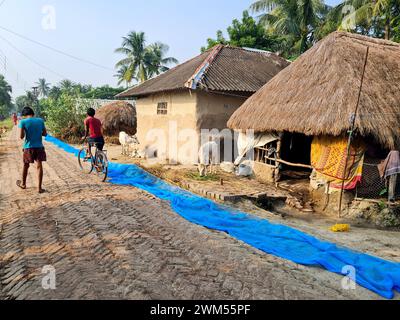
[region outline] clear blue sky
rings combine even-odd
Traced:
[[[182,62],[198,54],[201,46],[205,45],[207,37],[214,37],[217,29],[225,30],[234,18],[240,18],[243,10],[247,9],[254,0],[203,0],[199,1],[175,0],[11,0],[5,0],[0,7],[0,26],[7,28],[33,39],[71,54],[107,67],[112,68],[120,56],[114,53],[114,49],[120,45],[122,36],[133,30],[146,32],[148,42],[160,41],[170,46],[169,54]],[[21,39],[0,29],[0,73],[4,73],[3,53],[8,59],[6,78],[14,87],[14,96],[24,93],[24,81],[29,89],[40,76],[52,83],[60,81],[61,77],[39,67],[12,48],[1,37],[5,38],[21,51],[39,63],[47,66],[53,71],[76,82],[98,85],[107,84],[116,85],[113,71],[94,67],[63,56]],[[42,29],[42,21],[45,16],[42,11],[47,4],[53,6],[56,14],[56,28],[51,30]],[[340,0],[328,0],[328,4],[336,4]]]

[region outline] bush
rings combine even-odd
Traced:
[[[57,99],[50,98],[43,102],[43,110],[46,116],[46,124],[52,135],[65,141],[71,143],[78,143],[83,135],[84,137],[84,127],[83,122],[86,115],[87,106],[83,103],[78,101],[76,97],[67,94],[63,94]]]
[[[0,121],[0,129],[6,129],[8,131],[12,129],[14,125],[12,119],[8,118],[9,119],[6,119],[2,121]]]

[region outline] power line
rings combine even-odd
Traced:
[[[11,47],[26,58],[27,59],[33,63],[46,70],[56,75],[62,79],[64,79],[69,78],[55,71],[40,63],[33,59],[22,51],[13,45],[11,42],[0,35],[0,39],[1,39],[4,41]]]
[[[0,57],[2,60],[0,64],[0,70],[4,70],[4,75],[7,75],[8,78],[13,77],[11,78],[15,78],[15,85],[24,91],[27,91],[28,85],[28,83],[14,67],[12,67],[8,59],[2,50],[0,50]]]
[[[56,52],[60,54],[76,60],[84,63],[88,64],[107,70],[111,71],[115,71],[114,69],[104,66],[76,56],[70,54],[60,50],[47,45],[37,41],[29,38],[4,27],[0,26],[0,30],[1,29],[25,40],[48,49],[52,51]]]

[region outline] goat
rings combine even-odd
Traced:
[[[130,136],[124,132],[120,132],[119,137],[119,141],[122,147],[122,149],[121,154],[133,157],[137,157],[138,155],[138,145],[140,145],[140,143],[136,136],[137,135],[131,136]],[[130,153],[131,146],[133,149],[132,153]]]
[[[213,171],[213,165],[216,165],[219,161],[219,146],[215,141],[211,141],[204,144],[200,147],[199,154],[199,163],[198,168],[200,176],[206,176],[207,174],[207,169],[209,166],[210,170],[209,170],[212,175]]]

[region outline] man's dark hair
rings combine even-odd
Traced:
[[[91,117],[94,117],[96,113],[95,109],[91,108],[90,107],[87,111],[87,115]]]
[[[23,117],[30,116],[34,116],[35,114],[32,108],[28,107],[26,107],[22,110],[21,114]]]

